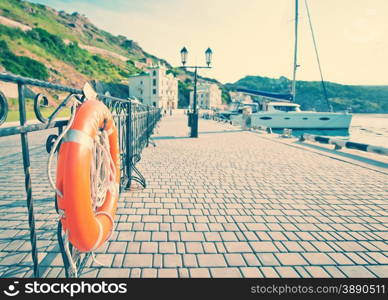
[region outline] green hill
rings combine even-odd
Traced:
[[[57,11],[47,6],[20,0],[0,0],[0,71],[5,70],[20,75],[63,84],[79,88],[88,80],[95,80],[107,83],[121,83],[126,85],[128,76],[141,73],[146,70],[149,66],[161,63],[167,66],[170,72],[180,79],[179,90],[179,107],[186,107],[189,102],[189,93],[193,86],[193,73],[180,68],[173,68],[168,62],[145,51],[134,41],[120,35],[116,36],[98,28],[89,21],[87,17],[76,12],[70,14],[63,11]],[[217,83],[223,90],[223,98],[226,103],[230,100],[227,90],[217,81],[209,78],[198,77],[200,81],[209,81]]]
[[[329,100],[335,111],[345,110],[350,108],[352,112],[359,113],[388,113],[388,86],[367,86],[345,85],[329,82],[325,82]],[[321,82],[313,81],[297,81],[297,89],[296,102],[301,104],[303,110],[310,110],[314,109],[318,111],[325,111],[328,109],[323,94]],[[233,90],[237,87],[241,87],[263,91],[283,93],[289,93],[291,84],[291,81],[285,77],[281,77],[276,79],[258,76],[247,76],[231,84],[227,84],[226,87]]]
[[[25,75],[36,78],[48,80],[79,87],[85,80],[94,79],[117,83],[126,81],[128,76],[142,71],[147,65],[146,63],[136,66],[136,62],[147,62],[149,64],[161,62],[170,66],[166,61],[144,51],[137,43],[122,36],[115,36],[94,26],[86,17],[75,12],[71,14],[61,11],[59,12],[47,6],[19,0],[0,0],[0,15],[5,18],[0,20],[0,38],[3,50],[0,54],[0,64],[5,69],[16,74]],[[25,70],[27,60],[29,64],[36,60],[33,70]]]

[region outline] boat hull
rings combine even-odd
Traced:
[[[352,115],[343,113],[297,112],[284,112],[279,113],[265,112],[261,112],[252,114],[252,126],[263,126],[275,129],[281,129],[285,128],[294,129],[348,129],[351,123]]]

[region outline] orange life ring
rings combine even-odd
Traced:
[[[94,211],[92,206],[91,193],[91,170],[93,145],[99,130],[106,130],[109,137],[110,154],[115,168],[115,176],[114,181],[118,187],[120,180],[120,158],[117,129],[109,109],[102,102],[95,100],[86,100],[77,110],[73,123],[63,139],[58,156],[56,188],[63,194],[57,196],[58,207],[63,213],[61,220],[64,231],[68,233],[68,238],[72,245],[82,252],[88,252],[98,248],[109,238],[114,226],[113,222],[117,207],[118,191],[114,194],[108,190],[103,205]]]

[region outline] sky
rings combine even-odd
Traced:
[[[98,27],[116,35],[123,35],[137,42],[146,51],[166,60],[174,66],[180,66],[180,50],[185,45],[189,52],[188,64],[206,65],[204,52],[209,46],[213,51],[212,69],[200,71],[200,75],[215,78],[223,83],[234,82],[247,75],[256,75],[277,78],[281,76],[292,78],[294,38],[294,23],[295,15],[294,0],[98,0],[29,0],[71,13],[76,11],[87,16]],[[325,80],[345,84],[388,85],[388,0],[308,0],[324,78]],[[298,67],[297,80],[320,80],[319,71],[317,64],[304,0],[299,0],[299,21]]]

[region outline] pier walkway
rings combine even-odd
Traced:
[[[138,167],[147,180],[147,189],[140,189],[135,186],[133,191],[123,193],[117,213],[117,227],[112,240],[97,252],[97,260],[105,265],[100,267],[91,260],[82,277],[388,277],[388,176],[385,172],[351,163],[313,151],[292,146],[253,132],[245,132],[236,127],[207,120],[199,120],[199,139],[188,138],[187,118],[179,111],[164,117],[154,138],[155,145],[145,149]],[[2,152],[0,159],[0,188],[0,277],[31,276],[31,260],[26,211],[22,181],[16,176],[22,169],[20,162],[14,167],[6,167],[4,156],[19,161],[21,155]],[[43,277],[62,277],[61,259],[55,233],[57,216],[53,207],[52,195],[45,178],[45,171],[47,155],[42,146],[36,146],[33,156],[33,184],[40,192],[36,205],[41,271]]]

